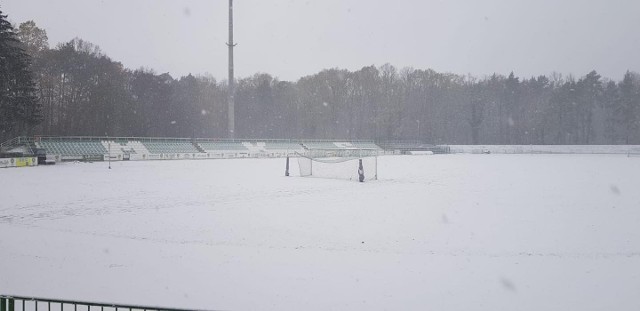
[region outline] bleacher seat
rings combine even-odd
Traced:
[[[266,142],[264,146],[264,149],[272,151],[280,151],[284,150],[297,151],[302,151],[303,147],[298,143],[284,142]]]
[[[240,142],[234,142],[220,141],[218,142],[208,141],[206,142],[198,142],[199,146],[206,152],[228,151],[247,152],[250,150]]]
[[[306,148],[311,150],[316,149],[323,149],[327,150],[336,149],[340,150],[341,149],[370,149],[381,150],[381,148],[372,142],[353,142],[338,141],[334,142],[304,142],[303,144]]]
[[[150,153],[141,142],[137,141],[101,141],[102,145],[109,151],[109,147],[112,155],[120,155],[141,154],[148,154]]]
[[[385,142],[380,145],[385,150],[395,150],[403,152],[412,151],[431,151],[437,154],[446,153],[450,153],[449,147],[445,146],[441,146],[419,142],[402,141],[390,142]]]
[[[331,142],[304,142],[303,145],[308,149],[344,149]]]
[[[379,150],[383,149],[379,147],[379,146],[372,142],[352,142],[354,143],[350,143],[356,148],[363,149],[371,149]]]
[[[100,141],[74,141],[70,140],[52,141],[46,140],[44,141],[36,142],[37,147],[45,149],[47,154],[53,154],[67,156],[99,155],[107,154],[107,149],[102,145]]]
[[[177,153],[201,153],[190,141],[165,141],[159,140],[157,141],[146,141],[141,143],[150,153],[154,154]]]

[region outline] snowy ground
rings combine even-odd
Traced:
[[[451,153],[472,153],[479,154],[488,152],[492,153],[507,154],[626,154],[631,154],[636,156],[640,155],[640,145],[449,145]]]
[[[110,171],[105,163],[67,164],[45,167],[0,170],[0,294],[193,308],[240,310],[325,310],[348,309],[435,310],[640,310],[640,158],[615,155],[493,155],[389,156],[379,158],[379,180],[367,183],[283,176],[284,159],[117,162]]]

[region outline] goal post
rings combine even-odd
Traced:
[[[377,180],[377,160],[378,150],[372,149],[354,149],[332,150],[321,150],[315,149],[300,153],[296,153],[299,167],[300,176],[305,177],[313,177],[335,179],[343,179],[364,182],[364,181]]]

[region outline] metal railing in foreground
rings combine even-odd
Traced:
[[[171,308],[151,306],[131,305],[109,303],[91,302],[67,300],[27,297],[4,295],[0,295],[0,311],[62,311],[70,310],[77,311],[135,311],[183,311],[200,310],[204,311],[204,309],[189,309]]]

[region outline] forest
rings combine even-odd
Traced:
[[[429,69],[397,68],[390,64],[367,66],[355,71],[333,68],[303,77],[296,81],[282,81],[265,72],[237,79],[235,96],[236,138],[348,139],[395,140],[415,140],[437,144],[640,144],[640,75],[629,71],[617,80],[610,80],[593,71],[579,77],[555,73],[547,76],[519,77],[513,72],[507,75],[494,74],[482,77],[439,72]],[[190,74],[179,78],[145,68],[130,69],[105,55],[98,46],[79,38],[50,47],[46,33],[31,20],[13,27],[2,14],[0,33],[0,55],[15,55],[15,62],[1,56],[0,142],[19,135],[84,136],[195,137],[227,138],[227,81],[208,76]]]

